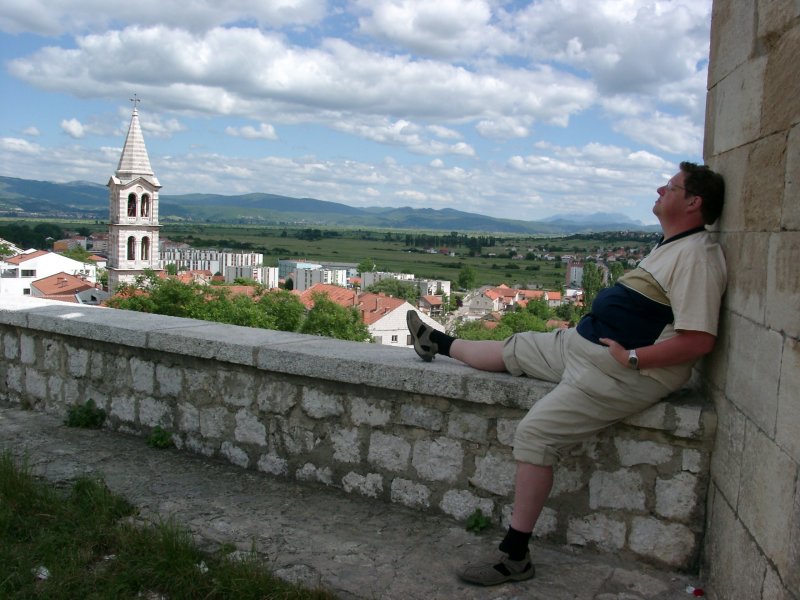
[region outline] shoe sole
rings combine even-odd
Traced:
[[[414,342],[414,350],[421,359],[427,362],[431,362],[435,356],[435,352],[432,353],[422,348],[419,337],[419,330],[421,326],[427,327],[419,318],[414,311],[409,310],[407,313],[407,327],[411,335]]]

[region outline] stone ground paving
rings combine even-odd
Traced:
[[[147,446],[144,439],[111,432],[66,428],[57,417],[0,406],[0,451],[10,450],[15,457],[25,457],[36,473],[59,483],[83,474],[102,474],[109,488],[137,506],[145,519],[172,518],[190,529],[202,548],[213,550],[229,543],[246,552],[254,547],[279,576],[308,585],[321,585],[345,600],[431,600],[435,599],[494,600],[685,600],[693,596],[686,591],[688,585],[700,586],[695,578],[587,552],[534,544],[533,554],[538,576],[527,582],[484,589],[461,583],[452,572],[461,563],[492,551],[498,541],[498,530],[480,537],[466,531],[462,524],[441,516],[423,515],[406,508],[353,497],[318,485],[289,482],[213,460],[173,450],[156,450]]]

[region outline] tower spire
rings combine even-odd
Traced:
[[[146,177],[154,180],[154,173],[150,163],[138,117],[138,105],[141,101],[134,93],[134,98],[130,99],[134,106],[128,131],[116,172],[116,176],[124,180],[139,177]]]

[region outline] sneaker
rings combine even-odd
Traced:
[[[406,318],[407,322],[407,326],[414,342],[414,348],[419,357],[425,361],[430,362],[434,357],[438,349],[436,343],[431,341],[430,336],[434,329],[422,322],[417,312],[413,310],[408,310]]]
[[[458,576],[463,580],[469,583],[486,586],[496,585],[508,582],[519,582],[535,577],[535,568],[528,552],[524,558],[519,561],[511,560],[507,554],[502,554],[500,558],[492,564],[488,561],[477,563],[472,563],[465,565],[457,571]]]

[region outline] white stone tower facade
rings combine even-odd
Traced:
[[[161,186],[152,169],[144,142],[138,116],[137,99],[135,99],[130,125],[115,175],[111,177],[107,185],[109,189],[109,235],[108,286],[111,293],[122,283],[131,283],[148,268],[157,271],[162,269],[159,254],[158,192]]]

